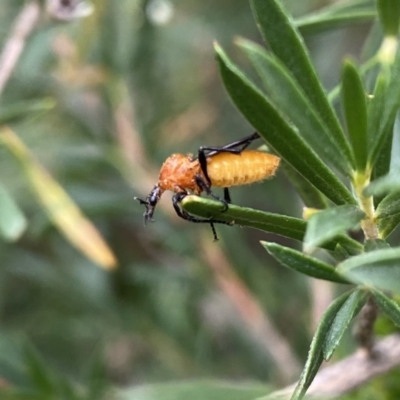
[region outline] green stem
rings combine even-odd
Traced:
[[[360,209],[365,212],[366,216],[361,222],[361,227],[364,233],[366,240],[371,239],[378,239],[378,229],[375,218],[375,211],[374,204],[372,196],[364,196],[363,191],[365,187],[369,185],[371,173],[371,169],[367,168],[365,172],[356,171],[353,176],[353,186],[354,192],[357,198]]]
[[[395,58],[398,45],[398,41],[396,36],[386,36],[383,41],[377,53],[377,57],[382,66],[388,68],[393,64]]]

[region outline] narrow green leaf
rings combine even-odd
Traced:
[[[107,269],[111,269],[116,267],[116,259],[113,253],[93,224],[84,216],[79,208],[63,189],[58,182],[54,180],[51,176],[35,158],[24,144],[12,130],[5,126],[0,128],[0,144],[4,145],[16,159],[19,163],[33,191],[42,205],[44,210],[54,224],[67,239],[91,260],[101,267]]]
[[[323,248],[328,248],[327,245],[331,243],[337,243],[334,250],[335,251],[337,250],[339,245],[341,247],[343,251],[345,251],[348,256],[351,257],[355,255],[361,254],[363,250],[363,248],[362,244],[351,238],[346,234],[338,234],[334,239],[329,241],[321,246]]]
[[[306,233],[304,239],[304,251],[309,252],[342,232],[355,227],[364,218],[365,213],[356,206],[350,205],[345,205],[331,208],[317,212],[310,217],[308,221]]]
[[[396,115],[394,126],[393,128],[392,145],[390,149],[390,166],[389,173],[393,175],[397,175],[400,171],[400,112],[398,111]]]
[[[386,193],[400,192],[400,170],[396,173],[390,174],[390,173],[372,182],[364,189],[363,194],[366,196],[376,196],[382,195]]]
[[[376,217],[378,224],[378,228],[380,237],[385,238],[393,231],[400,222],[400,197],[398,192],[393,192],[384,198],[379,204],[376,210]]]
[[[349,259],[338,265],[337,272],[355,283],[365,285],[372,288],[391,291],[396,293],[400,293],[400,248],[390,248],[388,249],[382,249],[356,256]]]
[[[295,20],[295,26],[299,29],[302,34],[316,33],[331,29],[335,29],[358,23],[368,22],[375,18],[377,14],[375,5],[373,0],[355,0],[357,1],[345,2],[335,2],[312,13]]]
[[[261,211],[248,208],[240,207],[234,205],[230,205],[227,211],[221,213],[222,203],[196,196],[187,196],[180,202],[184,210],[192,214],[198,215],[204,218],[209,218],[213,217],[216,219],[234,223],[235,225],[246,226],[265,231],[274,233],[301,241],[304,235],[306,224],[302,219],[276,214]]]
[[[381,151],[379,157],[385,157],[388,161],[389,167],[386,175],[374,180],[364,191],[365,195],[369,196],[374,195],[381,195],[385,193],[400,192],[400,113],[398,112],[394,123],[393,134],[388,136],[391,141],[390,146],[384,146]],[[384,155],[381,153],[385,151]],[[378,164],[380,160],[378,158]]]
[[[34,387],[37,389],[44,398],[50,398],[55,395],[56,389],[56,383],[53,375],[51,371],[47,366],[45,362],[31,345],[26,345],[24,351],[25,364],[29,378]]]
[[[400,11],[400,2],[397,0],[378,0],[377,3],[378,14],[385,36],[397,36],[399,31]]]
[[[363,78],[368,72],[379,64],[379,59],[376,55],[375,53],[360,66],[360,74]],[[328,95],[328,99],[331,104],[336,104],[334,103],[338,101],[338,98],[340,94],[341,89],[341,85],[337,85],[332,89],[331,89]]]
[[[400,211],[400,198],[399,193],[396,193],[396,192],[389,195],[383,200],[382,201],[377,208],[376,213],[376,217],[378,221],[378,223],[381,219],[390,218],[396,216]]]
[[[400,221],[400,208],[399,206],[399,210],[396,214],[389,218],[383,218],[379,220],[378,225],[379,235],[383,238],[387,238],[396,228],[399,225]]]
[[[337,16],[346,15],[353,12],[360,11],[375,10],[375,0],[350,0],[352,1],[338,2],[334,2],[322,7],[308,15],[304,18],[314,16],[315,18],[319,17],[330,16]]]
[[[325,360],[329,360],[339,343],[343,335],[351,321],[358,313],[366,302],[367,298],[366,292],[363,290],[355,290],[346,300],[336,315],[328,332],[325,339],[323,350],[323,355]]]
[[[309,100],[305,95],[300,87],[282,62],[278,59],[270,55],[260,46],[248,40],[240,39],[236,42],[247,56],[260,77],[267,91],[268,98],[270,98],[276,109],[287,116],[292,123],[298,128],[300,134],[307,143],[326,161],[334,165],[337,170],[350,177],[351,175],[351,160],[346,160],[329,131],[325,124],[314,110]]]
[[[346,246],[341,243],[338,243],[333,253],[332,254],[335,259],[339,262],[341,262],[349,258],[362,253],[363,249],[361,243],[360,246],[362,248],[354,248],[350,247],[350,248]],[[347,237],[348,239],[348,236],[342,235],[343,237]]]
[[[306,363],[300,378],[292,395],[291,400],[301,400],[304,396],[308,388],[312,382],[323,360],[323,352],[325,344],[326,336],[330,329],[333,321],[344,303],[348,298],[352,292],[351,291],[345,293],[336,299],[328,308],[324,313],[319,323],[311,344]]]
[[[325,196],[309,182],[289,164],[283,160],[280,164],[280,170],[282,171],[293,186],[296,192],[299,196],[303,202],[305,206],[314,208],[319,209],[323,209],[328,207],[328,202]]]
[[[344,63],[342,71],[342,100],[349,138],[352,146],[355,159],[356,167],[358,171],[365,171],[367,159],[367,110],[366,97],[359,73],[354,64],[348,59]]]
[[[374,297],[374,299],[380,310],[384,312],[384,313],[392,322],[398,326],[400,326],[400,307],[398,303],[388,297],[383,293],[377,290],[371,290]]]
[[[233,101],[246,118],[275,151],[327,197],[337,204],[356,203],[354,198],[345,186],[326,166],[308,145],[304,141],[293,128],[289,126],[260,91],[233,65],[220,47],[216,44],[215,49],[221,73],[225,86]]]
[[[272,51],[283,63],[291,72],[301,87],[320,117],[326,124],[338,146],[343,153],[346,159],[352,160],[351,150],[334,112],[330,105],[315,71],[312,65],[306,48],[302,39],[292,21],[283,9],[280,2],[276,0],[252,0],[251,3],[254,15],[262,35]]]
[[[25,230],[27,226],[27,221],[24,215],[8,191],[4,186],[0,184],[0,234],[5,240],[10,241],[14,241],[18,239],[22,234]]]
[[[377,57],[378,52],[382,44],[383,38],[384,40],[382,29],[380,24],[377,18],[376,18],[371,25],[371,26],[362,46],[360,58],[361,58],[363,65],[368,64],[370,59],[376,59],[377,63],[375,65],[379,65],[379,57]],[[373,0],[373,7],[376,12],[376,0]],[[372,85],[376,79],[376,73],[375,76],[371,83]],[[362,70],[365,69],[361,66]]]
[[[334,2],[320,8],[316,11],[314,11],[312,15],[318,15],[322,16],[327,15],[345,15],[352,12],[358,11],[375,9],[375,0],[350,0],[352,1]]]
[[[392,144],[393,133],[389,132],[381,149],[378,155],[373,168],[371,176],[371,180],[374,181],[384,177],[385,175],[389,174],[390,168],[390,163]],[[374,202],[377,206],[383,198],[383,194],[378,194],[374,194]]]
[[[212,218],[228,222],[241,226],[245,226],[277,234],[297,240],[302,241],[306,228],[306,223],[303,219],[265,212],[248,208],[236,206],[230,204],[228,210],[221,212],[222,207],[220,202],[192,195],[184,198],[181,203],[182,208],[189,213],[205,218]],[[323,245],[323,248],[333,251],[338,243],[347,248],[360,252],[362,248],[361,244],[344,235],[339,235]]]
[[[400,203],[399,199],[400,195],[400,115],[398,112],[393,132],[391,151],[391,156],[388,156],[390,163],[389,173],[373,181],[364,191],[366,195],[382,196],[383,194],[388,193],[388,195],[379,201],[376,213],[380,233],[382,237],[387,237],[400,222]]]
[[[15,120],[27,115],[28,114],[35,114],[44,112],[50,110],[54,108],[56,104],[54,99],[50,98],[44,98],[33,100],[23,101],[5,106],[3,105],[0,110],[0,124],[9,124]]]
[[[268,252],[270,254],[285,267],[295,270],[303,274],[319,279],[341,283],[350,283],[345,279],[343,279],[336,271],[334,267],[319,260],[305,255],[298,251],[279,245],[279,244],[262,241],[261,243]]]
[[[372,148],[375,144],[376,138],[377,133],[379,130],[381,119],[385,105],[385,96],[387,88],[387,77],[381,72],[378,76],[376,80],[375,87],[371,97],[367,103],[368,127],[368,148]]]
[[[372,21],[376,16],[376,11],[372,9],[371,10],[350,12],[342,15],[318,15],[308,16],[295,20],[294,24],[303,35],[309,35],[323,32],[328,30],[339,29],[349,26],[353,26],[357,24],[361,24]]]
[[[388,174],[390,169],[390,163],[392,148],[393,131],[392,126],[388,126],[387,129],[388,133],[384,133],[385,138],[381,147],[375,159],[372,171],[372,186],[367,188],[364,192],[375,196],[374,201],[377,206],[382,199],[383,195],[381,193],[385,192],[384,183],[379,187],[381,184],[377,182],[373,183]],[[369,100],[368,105],[368,148],[372,149],[375,144],[376,135],[379,130],[382,115],[385,108],[386,79],[382,72],[378,77],[376,83],[373,98]]]
[[[378,92],[376,100],[372,101],[383,101],[383,105],[377,107],[382,109],[378,119],[378,120],[371,129],[373,129],[368,136],[372,139],[371,146],[372,150],[370,154],[370,164],[374,166],[374,164],[385,141],[385,140],[391,131],[393,127],[397,111],[400,107],[400,52],[397,52],[396,57],[391,69],[391,75],[388,83],[386,86],[384,95],[380,94],[381,99],[378,98]],[[379,90],[382,91],[383,87]]]
[[[369,239],[365,241],[365,243],[364,248],[365,252],[371,252],[376,250],[390,248],[389,244],[385,241],[381,239]]]

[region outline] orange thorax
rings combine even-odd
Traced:
[[[158,185],[163,191],[170,190],[176,193],[189,190],[198,195],[200,191],[193,177],[197,174],[203,176],[198,160],[192,161],[190,154],[189,156],[181,154],[174,154],[166,159],[161,168],[160,172]]]

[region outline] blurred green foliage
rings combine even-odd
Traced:
[[[192,153],[201,145],[222,145],[251,133],[251,128],[232,106],[220,81],[212,50],[214,39],[236,55],[231,40],[236,34],[261,42],[247,1],[225,0],[218,1],[96,0],[93,15],[68,22],[55,21],[43,14],[37,27],[27,39],[22,55],[0,99],[0,119],[14,131],[36,159],[66,191],[103,236],[117,258],[118,268],[111,272],[103,270],[77,251],[50,222],[19,165],[4,147],[0,147],[1,181],[27,222],[27,228],[19,240],[0,239],[0,383],[2,399],[43,399],[160,398],[158,386],[141,395],[140,388],[143,383],[202,379],[206,378],[275,384],[294,380],[298,371],[297,365],[284,373],[272,355],[266,330],[258,337],[251,329],[256,304],[289,347],[295,365],[303,363],[317,318],[333,297],[332,288],[327,282],[312,284],[304,277],[282,268],[259,246],[259,240],[273,240],[283,245],[299,246],[288,239],[237,227],[218,227],[220,242],[214,244],[209,229],[180,221],[173,211],[167,194],[162,200],[154,224],[143,227],[142,209],[132,196],[146,196],[157,180],[157,173],[164,159],[173,152]],[[308,40],[320,76],[329,89],[337,82],[340,60],[344,53],[358,53],[360,42],[370,25],[363,25],[316,35]],[[301,202],[288,182],[279,172],[276,179],[232,192],[235,204],[301,217]],[[213,390],[213,385],[193,383],[192,390],[202,398],[228,398],[259,396],[267,390],[258,383],[248,385],[248,392]],[[0,42],[4,46],[24,1],[2,0]],[[325,1],[285,1],[291,12],[298,16],[324,5]],[[136,387],[121,394],[111,388],[131,386]],[[352,339],[347,337],[346,348],[353,348]]]

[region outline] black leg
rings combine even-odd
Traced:
[[[204,181],[202,177],[198,175],[195,175],[194,178],[197,185],[201,190],[205,192],[216,200],[221,202],[224,206],[224,207],[221,211],[221,212],[225,212],[228,208],[229,200],[228,202],[225,198],[225,190],[224,193],[224,198],[222,198],[214,194],[211,190],[209,185],[205,182]]]
[[[180,203],[186,195],[188,194],[184,192],[180,192],[175,194],[172,199],[174,209],[179,217],[188,221],[196,223],[206,223],[210,224],[213,234],[215,242],[218,240],[214,224],[219,223],[217,224],[222,224],[231,226],[233,223],[228,222],[220,220],[216,220],[212,218],[201,218],[192,216],[180,207]]]
[[[240,140],[221,147],[217,147],[201,146],[198,151],[198,156],[193,158],[192,160],[195,160],[200,157],[200,153],[204,153],[204,156],[207,157],[217,154],[221,152],[228,152],[236,154],[240,154],[244,150],[255,140],[260,138],[259,134],[256,132]]]
[[[209,186],[212,184],[211,180],[209,177],[207,169],[207,157],[215,155],[222,152],[227,152],[235,154],[239,154],[249,146],[256,139],[260,138],[259,134],[256,132],[240,140],[224,146],[220,147],[209,147],[203,146],[199,148],[197,157],[193,158],[192,161],[198,159],[203,174],[206,179]]]
[[[234,148],[241,147],[240,151],[242,151],[246,149],[253,141],[260,138],[259,134],[256,132],[240,140],[224,146],[223,147],[224,150],[228,150]]]
[[[223,190],[224,190],[224,199],[226,202],[227,203],[231,204],[229,203],[231,203],[231,199],[229,189],[225,187]]]
[[[213,235],[213,241],[215,242],[219,240],[219,238],[218,238],[214,223],[212,222],[214,221],[210,221],[210,225]]]
[[[201,147],[198,152],[198,158],[201,170],[208,183],[208,187],[210,187],[212,184],[208,174],[207,165],[207,161],[205,152],[204,152]]]

